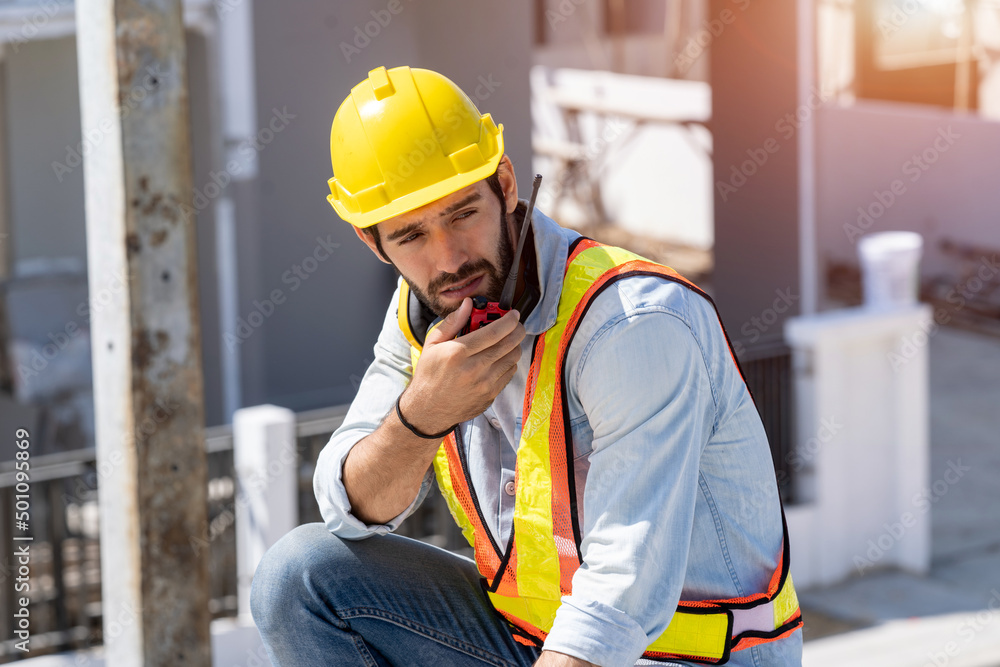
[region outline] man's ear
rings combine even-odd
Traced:
[[[354,230],[359,239],[365,243],[376,256],[383,262],[387,264],[392,264],[386,257],[385,258],[379,250],[375,242],[374,236],[369,232],[362,228],[354,227]]]
[[[508,213],[512,213],[516,207],[518,202],[518,195],[516,179],[512,162],[508,156],[504,153],[498,165],[497,176],[505,197],[506,209]]]

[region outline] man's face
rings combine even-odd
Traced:
[[[485,181],[480,181],[418,209],[379,223],[382,246],[386,256],[407,282],[416,297],[438,316],[444,316],[457,308],[465,297],[479,295],[491,301],[499,300],[503,284],[513,260],[513,246],[506,221],[502,219],[500,201]]]

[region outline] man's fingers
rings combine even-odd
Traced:
[[[516,346],[505,354],[497,363],[498,366],[505,369],[512,367],[516,369],[516,367],[521,357],[521,351],[520,346]]]
[[[474,354],[493,346],[505,337],[519,325],[519,313],[515,310],[511,310],[500,318],[461,338],[468,348],[470,353]]]
[[[516,372],[521,355],[520,347],[518,346],[510,350],[495,361],[490,364],[486,378],[494,398],[510,380]]]
[[[521,343],[525,336],[524,327],[517,322],[513,330],[493,345],[477,353],[483,361],[491,365],[498,363],[503,357],[513,351],[519,351]]]
[[[509,367],[500,374],[495,383],[493,391],[494,397],[500,393],[513,378],[517,370],[516,359]]]
[[[466,297],[457,309],[448,314],[442,321],[427,334],[425,341],[425,345],[430,345],[440,343],[454,338],[458,335],[469,320],[470,315],[472,311],[472,302],[471,298]]]

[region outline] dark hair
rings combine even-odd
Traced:
[[[500,203],[501,211],[501,220],[506,219],[507,209],[503,190],[498,176],[499,166],[497,170],[484,180],[489,186],[492,191],[497,197]],[[381,238],[377,224],[363,228],[363,232],[373,238],[377,249],[382,258],[389,260],[382,246]]]

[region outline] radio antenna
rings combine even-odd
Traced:
[[[531,221],[535,202],[542,178],[541,174],[536,174],[533,180],[532,191],[523,221],[515,254],[511,267],[503,287],[498,306],[505,311],[510,310],[516,286],[521,255]]]

